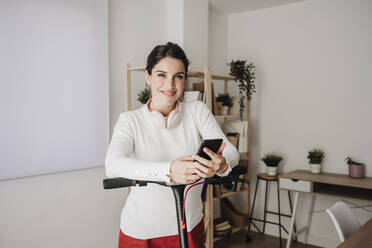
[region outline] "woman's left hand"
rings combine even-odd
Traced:
[[[207,173],[207,177],[213,177],[216,173],[220,173],[225,171],[228,167],[228,166],[225,159],[222,155],[222,152],[226,145],[226,143],[222,143],[217,153],[215,153],[209,149],[208,148],[204,148],[203,150],[211,159],[212,160],[208,160],[198,155],[193,155],[193,157],[196,161],[192,163],[196,163],[203,166],[204,166],[208,168],[208,172],[205,172],[206,175]]]

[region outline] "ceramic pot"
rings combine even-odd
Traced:
[[[267,166],[267,172],[268,176],[276,176],[277,174],[278,167],[277,166],[273,167],[275,166]]]
[[[318,174],[320,173],[321,168],[321,164],[310,164],[310,169],[311,173]]]
[[[223,115],[227,115],[228,113],[228,108],[230,107],[226,106],[222,106],[222,113]]]
[[[348,174],[350,178],[361,178],[365,177],[365,165],[363,164],[359,165],[353,164],[349,164],[349,170]]]

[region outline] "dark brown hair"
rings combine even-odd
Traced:
[[[151,75],[153,67],[162,59],[165,57],[171,57],[176,59],[180,59],[183,62],[185,70],[185,79],[187,76],[189,62],[184,52],[181,47],[180,47],[175,43],[169,42],[165,45],[159,45],[154,48],[149,55],[147,59],[147,64],[146,69],[149,75]]]

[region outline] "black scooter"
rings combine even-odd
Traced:
[[[184,195],[184,190],[187,185],[181,184],[173,185],[169,185],[165,182],[157,181],[149,181],[135,180],[124,178],[112,178],[110,179],[103,179],[103,185],[104,189],[108,189],[121,188],[135,186],[147,186],[148,183],[155,183],[167,187],[171,187],[175,198],[177,217],[179,237],[180,248],[188,248],[189,246],[187,233],[187,229],[185,213],[183,213]],[[235,166],[228,176],[222,177],[205,178],[203,182],[205,184],[220,185],[224,185],[224,187],[232,191],[236,190],[237,185],[239,182],[248,184],[249,182],[245,179],[239,178],[239,175],[247,173],[246,166]]]

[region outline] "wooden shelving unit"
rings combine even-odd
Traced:
[[[205,232],[206,248],[213,248],[214,242],[222,238],[214,238],[214,225],[213,212],[214,200],[218,200],[242,192],[246,192],[248,201],[246,213],[249,215],[250,211],[250,185],[248,184],[245,190],[237,192],[229,192],[217,197],[213,197],[213,186],[208,185],[206,193],[206,199],[204,207],[204,218]],[[205,67],[203,72],[199,71],[189,71],[187,74],[188,78],[198,78],[204,80],[204,93],[206,94],[205,103],[212,112],[212,80],[219,80],[224,81],[224,93],[227,93],[229,80],[230,82],[236,78],[226,75],[220,75],[212,74],[209,68]],[[127,111],[131,110],[131,72],[136,71],[145,72],[146,68],[144,67],[131,67],[130,63],[126,63],[126,101]],[[247,180],[251,179],[250,178],[250,121],[248,119],[247,142],[247,151],[239,154],[241,159],[239,164],[248,166]],[[215,118],[224,118],[225,120],[229,118],[238,118],[238,115],[216,115]],[[250,115],[250,108],[249,101],[247,101],[246,109],[248,118]],[[237,232],[243,228],[233,228],[232,233]],[[187,85],[185,85],[185,89],[187,89]]]

